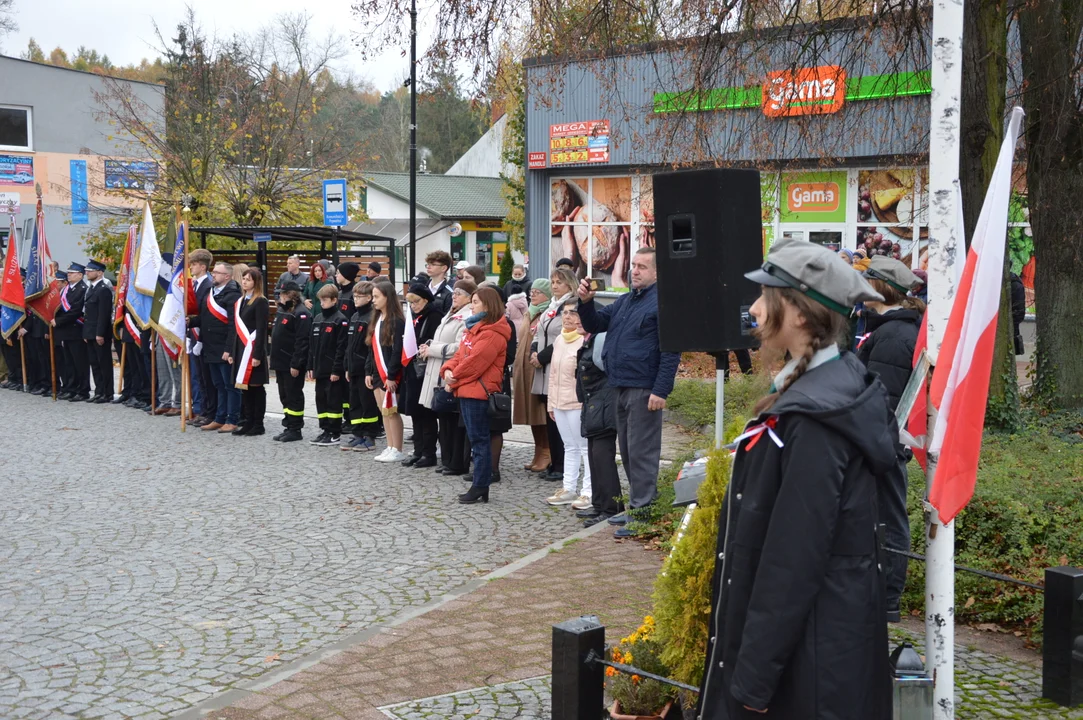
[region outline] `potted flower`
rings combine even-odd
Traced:
[[[633,674],[623,673],[611,667],[606,667],[606,689],[614,701],[609,713],[612,720],[659,720],[666,715],[676,696],[676,689],[659,681]],[[668,670],[661,660],[662,645],[654,638],[655,626],[653,617],[647,616],[639,628],[610,650],[610,661],[634,666],[645,671],[664,677],[668,676]]]

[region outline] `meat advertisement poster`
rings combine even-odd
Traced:
[[[555,166],[588,163],[609,163],[610,124],[608,120],[593,120],[591,121],[556,124],[550,126],[550,165]]]

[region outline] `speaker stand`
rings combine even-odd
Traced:
[[[713,354],[716,362],[715,427],[715,449],[721,449],[724,443],[724,389],[725,373],[728,368],[728,351]]]

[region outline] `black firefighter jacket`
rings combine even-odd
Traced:
[[[294,307],[288,308],[281,304],[277,306],[271,340],[271,367],[277,374],[288,373],[292,368],[304,373],[307,367],[312,320],[311,311],[300,303]]]
[[[82,336],[84,340],[93,341],[98,337],[111,338],[112,334],[111,330],[113,311],[113,294],[111,288],[102,280],[96,284],[89,286],[86,292],[84,300],[84,322],[82,328]]]
[[[868,369],[879,376],[888,393],[890,410],[895,411],[912,371],[914,354],[919,330],[922,320],[922,314],[912,309],[898,309],[883,314],[879,314],[866,310],[866,336],[856,351],[857,356]]]
[[[54,337],[55,341],[64,341],[83,340],[82,327],[84,323],[84,304],[88,286],[81,281],[61,289],[62,302],[57,308],[54,317],[55,328]]]
[[[892,711],[883,579],[878,569],[877,482],[894,468],[897,430],[881,383],[849,352],[798,377],[768,412],[750,424],[750,428],[771,418],[781,449],[767,432],[740,443],[727,496],[719,515],[710,633],[699,713],[703,720],[751,719],[765,717],[744,708],[766,709],[771,720],[889,720]]]
[[[349,373],[351,382],[360,382],[363,386],[366,373],[366,366],[369,353],[369,347],[366,335],[373,311],[372,304],[368,303],[360,308],[356,308],[349,322],[346,366]]]
[[[319,313],[312,321],[310,337],[308,367],[316,379],[328,379],[332,374],[345,380],[345,358],[348,339],[348,319],[336,308]]]

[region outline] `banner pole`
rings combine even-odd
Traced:
[[[118,388],[119,386],[118,394],[122,395],[124,388],[124,376],[126,357],[127,343],[121,342],[120,368]]]
[[[151,383],[151,395],[150,399],[151,409],[151,414],[154,415],[156,411],[156,399],[157,395],[156,378],[157,351],[156,344],[156,332],[153,329],[149,334],[149,339],[151,355],[151,365],[150,369]]]
[[[29,392],[28,376],[25,352],[25,340],[23,336],[19,337],[20,351],[21,373],[23,384],[23,392],[25,393]]]
[[[57,400],[57,378],[55,354],[55,349],[53,332],[53,328],[50,324],[49,331],[49,350],[50,362],[51,378],[52,398],[55,403]]]

